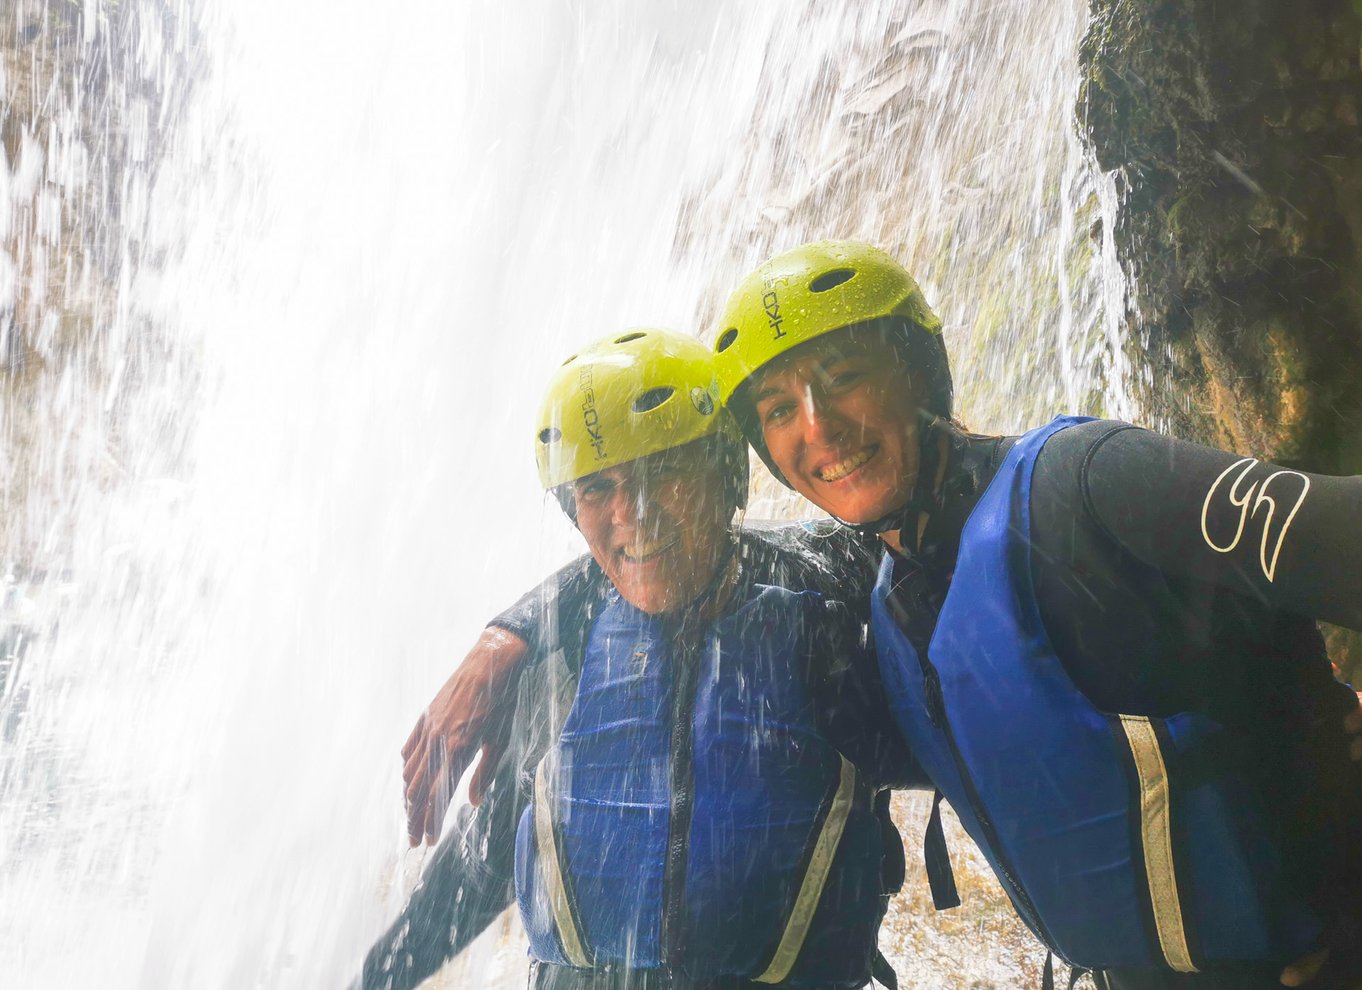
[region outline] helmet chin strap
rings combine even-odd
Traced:
[[[913,490],[905,503],[876,520],[865,523],[855,524],[839,520],[859,533],[876,536],[896,530],[901,533],[901,540],[906,548],[917,550],[917,519],[922,513],[935,514],[941,510],[942,502],[936,482],[941,460],[941,448],[933,428],[940,421],[935,415],[922,411],[919,415],[919,466]]]

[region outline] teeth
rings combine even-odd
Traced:
[[[634,561],[642,561],[670,548],[674,541],[656,541],[651,543],[634,545],[622,548],[621,552],[627,558]]]
[[[843,461],[826,468],[820,472],[821,479],[826,482],[833,482],[839,480],[858,468],[869,460],[874,452],[873,448],[867,448]]]

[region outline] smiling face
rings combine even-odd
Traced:
[[[648,456],[579,479],[571,484],[578,526],[592,554],[619,593],[634,606],[650,614],[668,612],[692,603],[713,581],[730,542],[729,525],[734,509],[729,482],[711,444],[701,441]]]
[[[849,523],[870,523],[882,518],[908,502],[916,481],[919,463],[919,412],[922,391],[898,350],[876,330],[833,332],[801,346],[769,364],[753,377],[742,398],[759,426],[771,459],[794,489],[830,514]]]

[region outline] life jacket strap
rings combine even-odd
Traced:
[[[957,907],[961,904],[954,878],[942,822],[940,808],[943,796],[938,789],[934,795],[930,816],[924,836],[924,862],[935,909],[939,911]]]
[[[561,944],[566,957],[573,966],[585,968],[591,965],[573,907],[566,880],[567,874],[561,861],[553,817],[553,793],[550,778],[555,775],[556,763],[553,759],[556,750],[551,748],[538,765],[535,776],[534,807],[534,819],[539,868],[543,887],[547,894]]]
[[[1042,990],[1054,990],[1054,954],[1052,950],[1048,950],[1042,976]],[[1086,975],[1093,975],[1096,985],[1096,976],[1091,969],[1075,966],[1071,966],[1069,971],[1068,990],[1073,990],[1080,979]]]
[[[770,984],[780,983],[789,975],[803,946],[832,866],[835,855],[856,796],[857,774],[853,764],[839,753],[841,764],[838,786],[824,821],[783,933],[771,962],[765,971],[754,978],[755,982]]]
[[[871,965],[871,973],[873,980],[888,990],[898,990],[898,983],[897,974],[882,952],[877,950]]]
[[[1140,795],[1140,833],[1147,884],[1156,932],[1163,957],[1168,966],[1178,972],[1196,972],[1184,917],[1174,857],[1172,811],[1169,775],[1155,722],[1148,717],[1119,715],[1119,723],[1130,749]]]

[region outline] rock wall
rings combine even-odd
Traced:
[[[1123,200],[1115,237],[1133,286],[1132,363],[1147,370],[1141,383],[1145,405],[1175,434],[1324,473],[1362,473],[1362,145],[1362,4],[1354,0],[1305,0],[1290,4],[1256,0],[1092,0],[1093,17],[1082,50],[1085,83],[1078,113],[1102,167],[1120,171]],[[1357,639],[1331,632],[1335,653],[1354,670],[1362,656]]]

